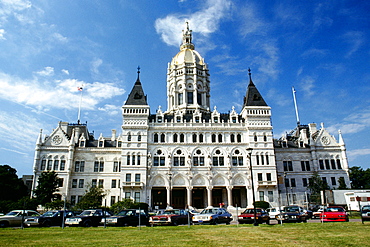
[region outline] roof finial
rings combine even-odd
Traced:
[[[185,21],[186,25],[185,30],[182,30],[183,34],[182,41],[182,43],[179,50],[188,49],[194,50],[194,45],[192,43],[192,30],[189,29],[189,21]]]
[[[249,66],[248,71],[248,72],[250,83],[251,84],[253,84],[251,74],[251,70]]]
[[[138,74],[136,83],[140,83],[140,77],[139,79],[140,70],[140,66],[138,66],[137,69],[137,74]]]

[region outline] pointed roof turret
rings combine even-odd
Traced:
[[[250,67],[248,70],[249,79],[249,83],[245,98],[244,99],[244,106],[268,106],[257,89],[252,80]]]
[[[140,72],[140,67],[136,68],[138,69],[137,74],[138,74],[137,79],[132,90],[131,91],[125,104],[126,105],[148,105],[146,96],[144,93],[139,76]]]

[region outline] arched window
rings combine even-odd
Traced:
[[[215,143],[216,141],[216,135],[214,134],[212,134],[212,143]]]
[[[192,135],[193,143],[195,143],[197,142],[197,135],[195,133]]]
[[[218,137],[218,142],[221,143],[222,143],[222,138],[223,140],[222,135],[223,134],[219,134]]]
[[[204,140],[203,135],[204,134],[199,134],[199,142],[202,143],[203,143],[203,138]]]
[[[241,143],[241,134],[237,134],[237,142],[240,143]]]
[[[174,133],[176,134],[173,134],[173,142],[176,142],[174,143],[178,142],[178,134]]]
[[[195,151],[193,155],[193,166],[204,166],[205,157],[203,152],[199,149]]]
[[[182,150],[180,149],[179,149],[174,153],[173,160],[173,166],[185,166],[185,156]]]
[[[234,143],[235,141],[235,136],[236,135],[232,134],[231,133],[230,138],[231,143]]]
[[[243,166],[244,162],[243,164],[243,156],[241,152],[239,151],[241,150],[236,149],[232,154],[232,165],[235,166]]]
[[[165,154],[161,151],[163,150],[158,149],[154,155],[153,160],[153,166],[165,166]]]
[[[161,136],[161,142],[164,143],[165,141],[165,134],[162,133]]]
[[[184,134],[180,134],[180,142],[184,142]]]
[[[158,134],[156,132],[154,135],[154,142],[157,143],[158,143]]]
[[[214,153],[213,156],[212,160],[213,162],[212,161],[213,166],[224,166],[224,157],[222,153],[218,148]]]

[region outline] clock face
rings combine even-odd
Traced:
[[[323,136],[321,139],[322,143],[326,145],[330,144],[330,140],[327,136]]]
[[[58,136],[60,135],[55,135],[52,140],[54,144],[60,144],[62,141],[62,137]]]

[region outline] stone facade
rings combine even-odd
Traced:
[[[320,175],[328,180],[329,185],[337,186],[339,177],[343,177],[349,186],[348,169],[344,142],[340,134],[339,143],[323,127],[318,131],[315,124],[304,126],[300,125],[291,133],[278,140],[273,139],[271,120],[271,110],[255,86],[249,73],[249,83],[241,112],[237,113],[233,106],[228,114],[218,112],[217,108],[210,109],[210,83],[208,66],[194,47],[191,30],[187,27],[183,32],[183,40],[179,52],[168,65],[167,80],[167,110],[163,111],[160,106],[155,114],[151,114],[139,75],[127,100],[122,107],[123,124],[119,135],[114,129],[110,137],[100,136],[96,139],[88,130],[86,124],[60,122],[58,126],[50,135],[45,137],[40,132],[35,151],[33,190],[37,185],[37,180],[43,170],[55,170],[61,179],[60,191],[73,205],[81,198],[88,186],[100,186],[107,190],[106,202],[108,206],[124,198],[131,198],[137,201],[148,203],[152,208],[164,208],[170,205],[177,208],[183,208],[188,205],[198,208],[223,205],[230,207],[246,207],[252,205],[253,187],[256,200],[268,201],[273,206],[290,203],[303,204],[308,197],[307,183],[313,171],[318,171]]]

